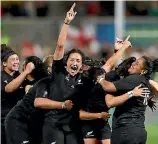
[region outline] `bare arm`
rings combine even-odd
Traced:
[[[152,80],[149,80],[150,86],[152,90],[153,94],[154,93],[158,92],[158,83]]]
[[[106,104],[109,108],[118,106],[122,104],[129,99],[129,97],[127,93],[125,94],[120,96],[114,97],[113,95],[107,94],[105,98]]]
[[[72,101],[68,100],[67,100],[64,102],[62,102],[51,100],[47,98],[36,98],[34,101],[34,105],[36,108],[49,109],[64,109],[71,110],[73,106],[73,105]]]
[[[140,88],[140,86],[139,86],[134,89],[134,90],[124,94],[123,95],[114,97],[113,95],[107,94],[105,97],[105,101],[107,105],[109,108],[118,106],[122,104],[130,98],[134,96],[143,96],[144,94],[148,94],[151,92],[145,88]]]
[[[60,34],[58,40],[54,55],[54,60],[59,60],[63,58],[64,54],[64,44],[66,40],[68,29],[69,25],[63,24]]]
[[[106,112],[94,113],[87,112],[82,110],[80,110],[80,119],[83,120],[89,120],[102,119],[106,121],[107,121],[110,116],[110,114]]]
[[[116,92],[117,90],[115,86],[112,82],[107,81],[103,78],[101,77],[103,76],[99,76],[97,80],[97,81],[102,87],[106,92]]]
[[[125,50],[122,55],[120,59],[122,61],[123,61],[127,58],[126,51],[127,50]],[[123,42],[124,41],[118,38],[115,39],[119,42]],[[116,51],[120,49],[119,48],[118,46],[115,46],[115,49]],[[129,40],[130,36],[130,34],[125,40],[125,41],[128,40]]]
[[[76,12],[74,12],[75,3],[74,3],[71,8],[67,13],[67,16],[66,17],[60,33],[57,43],[57,46],[55,50],[54,56],[54,60],[59,60],[63,58],[64,54],[64,46],[67,36],[69,25],[69,24],[74,18],[76,14]]]
[[[36,98],[34,102],[34,106],[37,108],[48,109],[62,109],[62,102],[59,102],[55,101],[45,98]]]
[[[131,44],[129,41],[125,41],[125,43],[124,41],[121,47],[116,53],[117,54],[115,54],[108,59],[108,60],[103,67],[105,70],[106,71],[108,72],[109,71],[114,67],[116,63],[121,57],[124,52]]]
[[[92,120],[101,118],[101,113],[93,113],[87,112],[83,110],[80,110],[80,119],[83,120]]]
[[[9,83],[5,86],[5,91],[8,93],[10,93],[14,91],[19,88],[25,79],[28,74],[31,73],[34,68],[34,64],[32,63],[28,63],[26,67],[25,71],[22,72],[18,77],[14,79]]]

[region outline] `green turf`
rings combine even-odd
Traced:
[[[158,144],[158,124],[147,124],[146,127],[146,131],[147,129],[148,135],[147,144]]]

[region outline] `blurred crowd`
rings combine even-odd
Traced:
[[[9,15],[14,16],[31,16],[44,17],[49,15],[53,15],[53,13],[51,13],[50,9],[57,7],[58,7],[57,3],[51,2],[52,1],[47,1],[41,0],[43,1],[2,1],[1,14],[1,16],[5,16],[9,14]],[[114,1],[79,1],[75,2],[77,3],[76,11],[78,11],[78,15],[83,16],[114,16]],[[125,2],[126,8],[126,16],[158,16],[158,1],[127,1]],[[62,1],[64,2],[57,2],[60,3],[65,11],[69,8],[72,3],[71,1],[66,1],[68,2]],[[55,12],[54,15],[56,14]]]
[[[87,42],[82,48],[81,46],[81,50],[85,51],[89,57],[91,57],[97,59],[104,57],[106,57],[108,58],[113,54],[114,50],[113,44],[109,44],[108,42],[101,43],[94,39],[95,40],[91,40],[87,41]],[[158,48],[158,44],[154,44],[150,46],[137,46],[133,45],[132,48],[128,49],[128,51],[126,51],[126,56],[128,57],[133,56],[137,58],[139,58],[143,55],[146,55],[153,58],[158,58],[157,52]],[[68,48],[69,51],[72,48],[78,48],[80,47],[76,46],[76,42],[74,45],[74,40],[73,42],[72,40],[67,42],[68,43],[70,42],[72,45],[69,44],[67,48]],[[82,43],[83,40],[80,39],[81,40],[77,42],[79,43]]]
[[[1,15],[2,17],[8,15],[14,16],[15,17],[20,16],[24,16],[26,17],[31,16],[44,17],[48,15],[49,5],[48,7],[48,2],[46,1],[2,1],[1,4]]]
[[[1,17],[9,16],[13,16],[38,17],[44,17],[48,16],[55,15],[55,11],[52,7],[56,8],[58,14],[60,15],[60,11],[63,11],[61,15],[66,12],[69,8],[73,2],[69,1],[65,2],[66,1],[55,2],[40,0],[42,1],[1,1]],[[86,31],[78,24],[78,30],[72,27],[70,28],[66,45],[66,49],[67,51],[73,48],[78,48],[82,50],[90,57],[97,59],[103,57],[110,57],[113,53],[113,49],[114,51],[113,45],[105,41],[105,42],[101,43],[97,40],[96,35],[93,28],[89,24]],[[114,1],[77,1],[76,11],[78,12],[77,15],[82,16],[114,16]],[[21,57],[23,59],[30,55],[37,55],[42,58],[47,55],[55,49],[55,43],[53,46],[54,48],[52,48],[52,45],[45,45],[39,44],[36,40],[30,41],[27,39],[23,41],[20,41],[20,45],[15,45],[13,46]],[[158,1],[126,1],[126,16],[158,16]],[[141,47],[142,46],[136,47],[138,46],[133,45],[133,47],[126,52],[126,56],[131,56],[140,57],[144,54],[154,58],[157,57],[158,44],[153,43],[151,46]],[[10,44],[13,38],[9,36],[6,28],[2,26],[2,30],[1,34],[2,38],[2,43]],[[60,3],[61,8],[58,8],[57,5],[59,6]],[[51,11],[54,10],[54,13]],[[132,35],[131,38],[132,40]]]
[[[114,1],[94,1],[88,2],[82,1],[78,1],[78,4],[77,11],[79,11],[80,16],[88,15],[95,16],[114,16]],[[127,1],[125,2],[126,10],[126,16],[158,16],[158,2],[156,1]]]
[[[90,40],[80,39],[72,39],[68,37],[65,48],[67,52],[68,51],[74,48],[80,49],[88,56],[94,59],[99,59],[103,57],[104,57],[108,58],[112,56],[114,52],[114,49],[113,44],[109,44],[108,42],[101,43],[97,40],[95,38]],[[25,59],[27,57],[31,55],[37,55],[41,58],[42,58],[46,55],[48,55],[54,51],[55,47],[43,45],[41,45],[37,43],[26,40],[26,41],[21,42],[13,48],[19,55],[21,59]],[[154,45],[146,46],[147,47],[142,46],[138,46],[132,45],[132,48],[129,48],[126,52],[126,57],[130,57],[133,56],[137,58],[141,57],[143,55],[150,56],[148,57],[154,58],[158,58],[157,52],[158,48],[158,44],[152,44]],[[86,39],[88,39],[87,36]]]

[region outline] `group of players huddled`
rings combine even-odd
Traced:
[[[158,90],[158,84],[151,79],[152,74],[158,70],[158,59],[152,60],[144,55],[138,59],[131,57],[124,60],[117,66],[115,66],[117,61],[118,61],[125,50],[132,46],[128,39],[124,40],[126,41],[118,40],[114,43],[115,51],[113,55],[108,59],[104,58],[97,61],[86,57],[83,52],[78,49],[71,49],[68,53],[64,54],[64,47],[70,22],[72,21],[77,13],[74,11],[75,5],[74,3],[69,11],[68,11],[58,39],[56,48],[54,54],[46,57],[42,60],[36,56],[31,56],[25,59],[23,66],[23,71],[19,74],[19,66],[20,62],[18,56],[11,48],[4,44],[1,44],[1,60],[2,64],[1,77],[1,143],[4,144],[96,144],[100,143],[105,144],[145,144],[147,139],[147,134],[144,123],[146,107],[149,106],[152,110],[156,109],[155,102],[153,99],[154,95]],[[108,119],[111,116],[108,112],[111,107],[116,107],[113,116],[112,123],[112,127],[109,126]]]

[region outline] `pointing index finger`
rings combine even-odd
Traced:
[[[76,4],[77,3],[74,3],[71,8],[70,10],[73,10],[75,8]]]
[[[126,40],[127,42],[130,37],[130,35],[128,35],[128,36],[125,40],[125,42]]]

